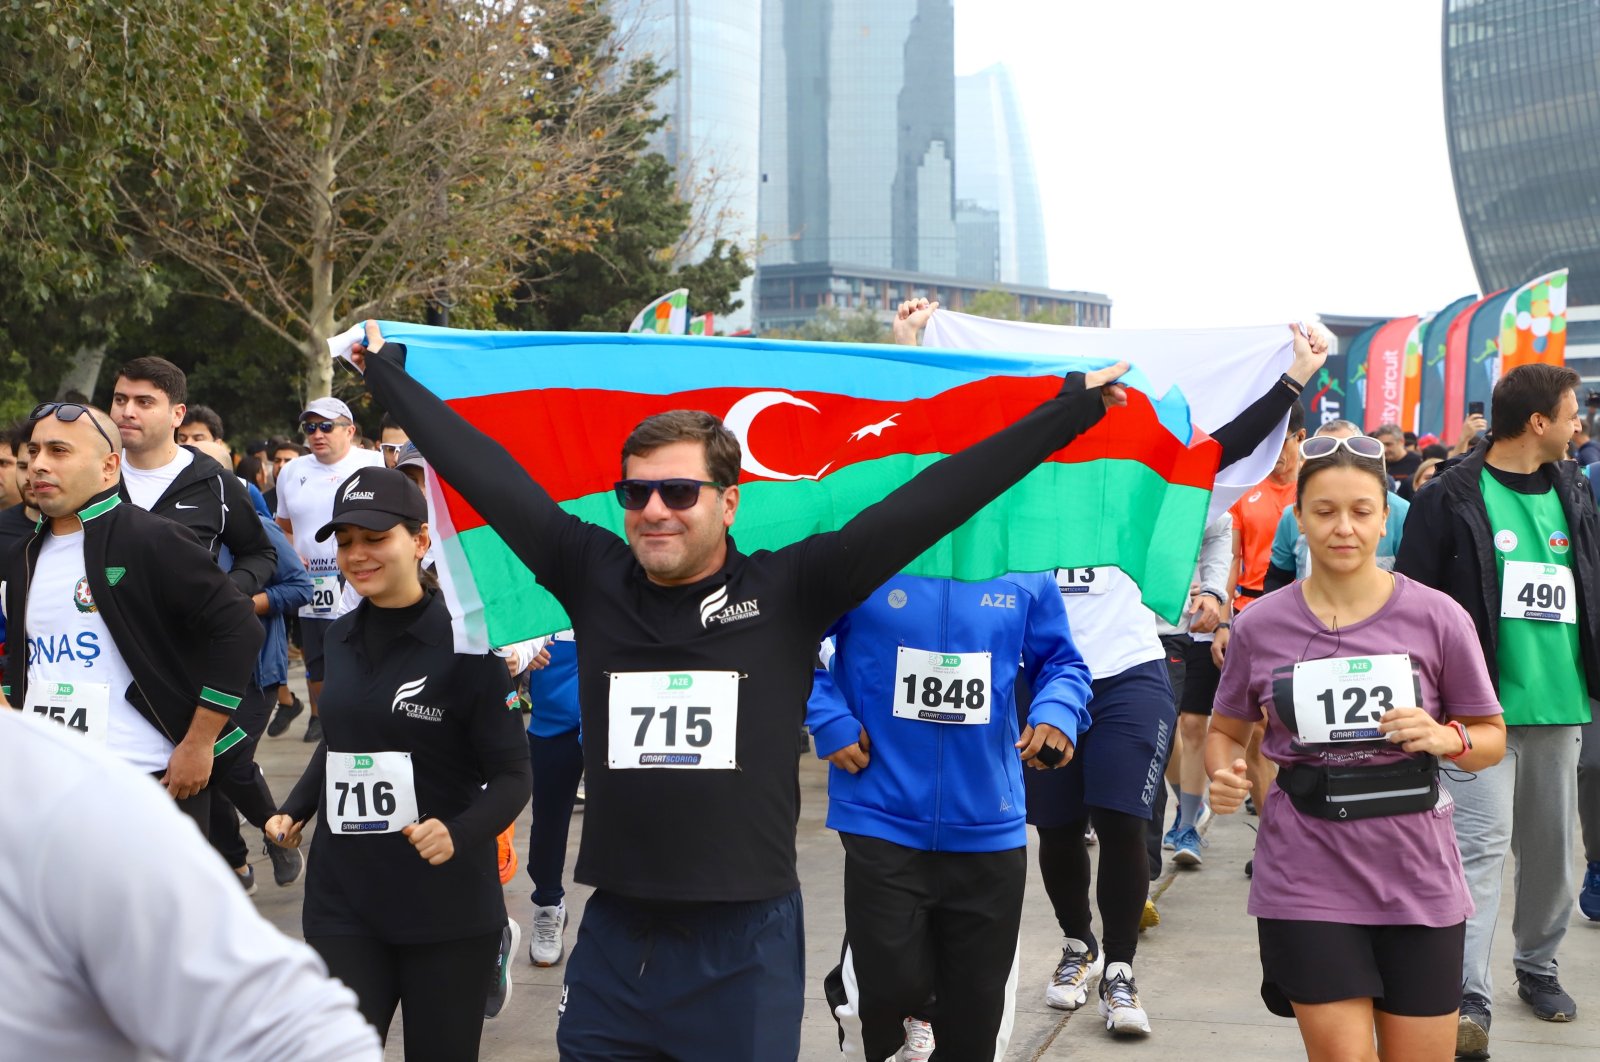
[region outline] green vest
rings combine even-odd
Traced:
[[[1591,720],[1577,624],[1517,618],[1499,618],[1497,652],[1500,700],[1506,725],[1578,725]],[[1569,528],[1558,492],[1552,489],[1537,495],[1522,494],[1503,485],[1485,468],[1479,479],[1494,542],[1497,583],[1504,589],[1506,561],[1518,561],[1572,568]],[[1501,616],[1498,599],[1490,615]]]

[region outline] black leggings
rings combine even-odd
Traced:
[[[1090,821],[1097,831],[1100,854],[1096,895],[1104,929],[1104,953],[1106,962],[1132,963],[1136,950],[1141,918],[1149,890],[1150,878],[1145,846],[1148,823],[1144,818],[1100,808],[1091,808],[1089,817],[1062,826],[1039,828],[1039,865],[1043,882],[1064,935],[1084,941],[1094,950],[1095,945],[1089,901],[1090,863],[1083,836]]]
[[[276,697],[276,684],[264,690],[251,685],[235,715],[235,722],[249,735],[224,758],[224,764],[214,769],[209,788],[213,791],[210,815],[210,839],[214,848],[235,868],[244,867],[249,861],[249,849],[240,832],[238,818],[241,813],[250,824],[259,830],[276,811],[276,802],[262,772],[255,762],[255,751]]]
[[[486,998],[502,935],[498,930],[488,935],[428,944],[394,945],[368,937],[343,936],[307,937],[307,941],[326,962],[330,975],[342,981],[357,994],[360,1012],[385,1041],[397,1006],[404,1007],[404,1057],[420,1062],[472,1062],[478,1058]]]

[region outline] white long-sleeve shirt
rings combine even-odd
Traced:
[[[7,1058],[113,1060],[158,1057],[176,1062],[382,1059],[378,1036],[359,1014],[354,993],[330,978],[316,953],[267,924],[240,890],[234,876],[154,780],[56,725],[0,708],[0,1054]]]

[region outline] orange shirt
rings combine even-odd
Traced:
[[[1230,509],[1237,546],[1236,554],[1240,559],[1239,585],[1247,589],[1259,591],[1263,588],[1270,561],[1273,540],[1284,510],[1294,504],[1296,493],[1295,480],[1280,484],[1269,476],[1239,499]],[[1240,597],[1236,603],[1237,611],[1247,607],[1254,599]]]

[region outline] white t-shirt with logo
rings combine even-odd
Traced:
[[[367,467],[383,467],[382,454],[353,446],[343,460],[325,465],[313,454],[299,456],[285,465],[277,480],[277,515],[292,521],[294,546],[306,563],[316,585],[315,593],[325,588],[331,592],[331,600],[316,598],[298,612],[302,618],[333,620],[348,611],[337,579],[336,542],[332,536],[319,544],[313,536],[332,516],[335,491],[354,472]]]
[[[39,690],[42,683],[105,683],[110,689],[107,749],[143,773],[165,772],[175,746],[127,701],[125,694],[134,680],[95,604],[86,577],[83,530],[69,535],[46,534],[28,592],[26,620],[28,683],[30,690]]]
[[[1101,567],[1092,570],[1104,589],[1097,593],[1071,593],[1070,588],[1082,588],[1085,584],[1081,577],[1073,578],[1068,572],[1083,573],[1085,569],[1062,569],[1057,571],[1057,581],[1062,590],[1073,640],[1095,680],[1114,676],[1144,662],[1164,659],[1164,652],[1157,633],[1157,617],[1143,603],[1136,583],[1117,567]]]
[[[125,460],[122,466],[122,476],[130,498],[137,507],[149,511],[182,471],[193,463],[193,453],[182,446],[178,446],[175,457],[165,465],[152,469],[138,469]]]

